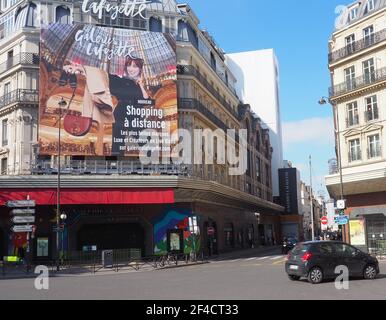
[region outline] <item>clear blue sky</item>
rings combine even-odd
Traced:
[[[330,106],[319,106],[317,102],[321,96],[327,96],[330,79],[328,68],[328,41],[333,31],[336,17],[335,8],[339,5],[347,5],[353,2],[344,0],[299,0],[295,1],[227,0],[187,0],[189,4],[197,15],[201,22],[200,27],[208,30],[220,47],[228,53],[270,48],[274,48],[280,64],[280,92],[284,142],[284,158],[290,160],[300,168],[302,175],[302,181],[309,182],[308,158],[311,154],[313,158],[314,189],[318,190],[323,189],[324,180],[323,176],[328,173],[328,160],[335,156],[334,149],[332,118],[332,111]]]

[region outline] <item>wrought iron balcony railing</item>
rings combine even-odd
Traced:
[[[178,74],[183,75],[187,75],[195,77],[220,103],[223,106],[233,115],[237,118],[238,118],[238,114],[237,113],[232,107],[219,93],[199,71],[194,67],[190,65],[178,65]]]
[[[0,64],[0,74],[5,72],[15,66],[19,64],[34,65],[38,65],[39,63],[39,55],[34,53],[21,53],[19,54],[14,56],[8,59],[7,61]]]
[[[369,73],[339,84],[333,87],[330,87],[329,91],[330,97],[334,97],[354,91],[376,83],[382,81],[386,80],[386,68],[382,68],[375,71],[371,73]]]
[[[385,40],[386,40],[386,29],[384,29],[370,36],[357,41],[350,44],[345,47],[338,50],[334,51],[329,54],[329,63],[334,63],[347,57],[353,54],[357,53],[373,46]]]
[[[39,96],[38,94],[38,90],[22,89],[19,89],[12,91],[0,97],[0,109],[14,103],[38,103]]]

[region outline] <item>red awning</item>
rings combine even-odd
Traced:
[[[71,205],[88,204],[92,205],[113,204],[170,204],[175,202],[173,189],[135,189],[115,188],[113,189],[61,189],[61,199],[60,201],[62,205]],[[49,188],[51,189],[0,189],[0,206],[6,205],[7,201],[26,200],[29,195],[29,200],[35,200],[37,205],[55,205],[57,202],[57,193],[56,189]]]

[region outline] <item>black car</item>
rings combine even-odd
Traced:
[[[379,273],[379,264],[377,259],[369,255],[350,245],[341,242],[327,241],[321,241],[319,242],[310,242],[300,243],[289,253],[285,268],[288,275],[291,280],[296,281],[303,277],[307,278],[310,283],[317,284],[326,279],[332,279],[338,276],[335,272],[336,267],[341,266],[347,266],[348,268],[350,277],[362,277],[365,279],[375,279]]]
[[[286,238],[283,240],[282,247],[282,254],[287,254],[292,250],[293,250],[297,243],[298,243],[297,239],[293,238]]]

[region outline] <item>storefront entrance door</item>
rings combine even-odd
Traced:
[[[97,224],[95,225],[84,225],[79,231],[77,244],[80,251],[88,250],[89,247],[99,251],[101,250],[124,249],[140,249],[144,255],[145,242],[144,244],[145,234],[141,225],[137,224]]]

